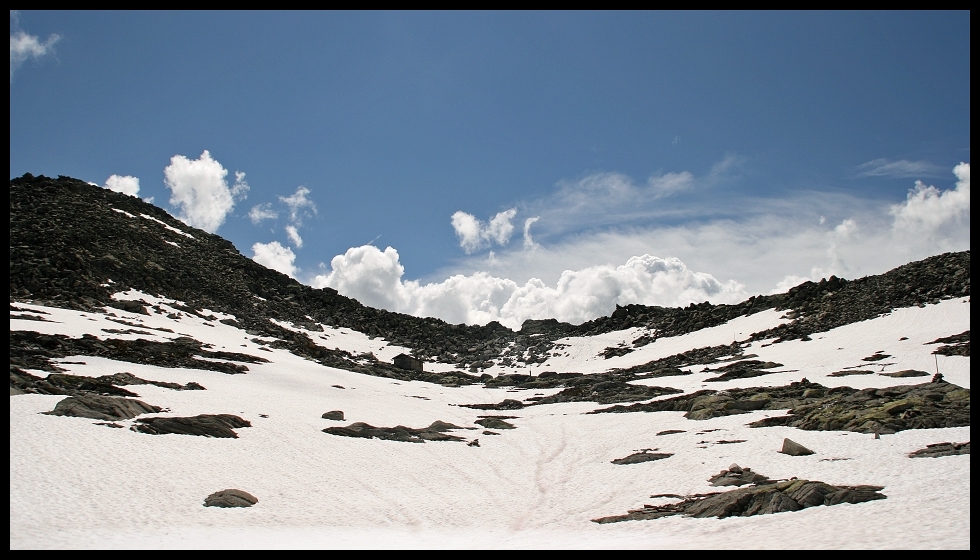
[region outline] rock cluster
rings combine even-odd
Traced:
[[[908,455],[911,458],[931,458],[955,455],[970,455],[970,442],[958,443],[943,442],[945,443],[930,444],[925,448],[913,452]]]
[[[191,417],[156,417],[140,419],[132,426],[132,430],[152,435],[173,434],[192,435],[221,438],[237,438],[238,436],[234,429],[252,426],[250,422],[234,415],[228,414],[221,414],[215,415],[204,414]]]
[[[15,367],[58,372],[64,370],[51,363],[51,359],[75,355],[96,356],[127,362],[174,368],[192,368],[232,374],[246,373],[248,366],[230,361],[252,363],[265,363],[269,361],[264,358],[240,353],[207,350],[201,342],[188,337],[180,337],[168,342],[160,342],[143,339],[132,340],[112,339],[101,340],[87,333],[80,338],[72,338],[62,335],[41,334],[33,331],[10,331],[10,364]]]
[[[404,426],[386,427],[376,427],[366,423],[359,422],[343,427],[331,427],[321,430],[326,433],[345,437],[377,439],[416,443],[423,443],[427,441],[464,441],[464,438],[446,433],[451,430],[464,429],[464,428],[448,423],[440,421],[435,421],[428,427],[419,429],[409,428]]]
[[[949,356],[970,356],[970,331],[968,330],[959,334],[940,338],[926,344],[943,344],[939,347],[932,353]]]
[[[623,405],[597,410],[591,413],[683,411],[687,419],[698,420],[762,410],[790,410],[789,415],[762,419],[749,425],[754,427],[771,426],[791,426],[806,430],[837,430],[867,433],[894,433],[902,430],[962,426],[970,426],[970,390],[942,381],[924,384],[859,390],[849,387],[828,388],[816,383],[796,382],[780,387],[733,389],[726,391],[706,390],[654,402]]]
[[[773,482],[767,476],[754,472],[748,467],[741,467],[737,464],[732,463],[729,468],[721,471],[707,480],[713,485],[711,486],[743,486],[749,484],[760,484]]]
[[[853,486],[835,486],[818,481],[796,479],[768,484],[761,484],[720,493],[690,496],[677,503],[662,505],[648,505],[621,515],[598,518],[592,521],[600,524],[634,520],[644,520],[679,515],[701,518],[712,517],[723,518],[735,516],[749,516],[796,511],[811,507],[825,505],[829,506],[845,503],[859,503],[887,498],[880,491],[884,487],[867,485]]]

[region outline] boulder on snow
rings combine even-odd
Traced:
[[[793,441],[788,438],[784,438],[783,444],[780,453],[781,453],[793,456],[813,455],[815,452],[798,443]]]
[[[326,412],[322,415],[322,419],[341,421],[345,420],[344,412],[339,410],[332,411]]]
[[[226,489],[211,494],[205,500],[204,507],[220,507],[224,508],[233,507],[250,507],[259,501],[257,498],[249,493],[238,489]]]
[[[213,415],[204,414],[192,417],[159,417],[142,419],[130,429],[140,432],[154,435],[171,434],[193,435],[223,438],[238,438],[233,428],[251,427],[250,422],[234,415],[226,414]]]
[[[79,417],[110,421],[130,419],[142,414],[161,412],[161,408],[138,400],[119,397],[105,396],[93,394],[81,394],[74,396],[68,397],[57,403],[54,410],[43,414]]]

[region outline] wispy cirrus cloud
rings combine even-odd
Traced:
[[[918,178],[929,177],[941,177],[949,171],[941,166],[923,160],[912,161],[903,159],[899,160],[892,160],[885,158],[879,158],[860,165],[855,168],[854,176],[859,178],[864,177]]]
[[[52,34],[42,42],[38,36],[29,34],[19,28],[19,12],[15,10],[10,10],[10,81],[12,82],[14,73],[25,61],[32,59],[36,60],[53,53],[53,47],[60,39],[60,35]]]

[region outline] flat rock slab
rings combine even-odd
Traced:
[[[955,455],[970,455],[970,442],[958,443],[945,442],[943,443],[929,444],[926,448],[915,451],[907,455],[911,458],[931,458]]]
[[[238,489],[226,489],[214,493],[210,495],[205,499],[204,506],[209,507],[220,507],[224,508],[233,507],[250,507],[258,502],[257,498],[249,493]]]
[[[619,465],[623,465],[640,463],[659,460],[671,457],[673,453],[657,453],[646,451],[642,452],[634,453],[625,457],[613,460],[611,463]]]
[[[344,412],[339,410],[326,412],[322,415],[323,419],[339,421],[345,420]]]
[[[237,428],[251,427],[250,422],[237,416],[228,414],[210,415],[205,414],[192,417],[160,417],[141,419],[131,429],[140,432],[154,435],[171,434],[192,435],[222,438],[237,438],[238,436],[233,430]]]
[[[125,398],[92,394],[81,394],[74,396],[68,397],[57,403],[54,410],[44,413],[49,415],[81,417],[109,421],[132,419],[142,414],[161,412],[161,408],[138,400]]]
[[[653,519],[676,515],[682,515],[701,518],[712,517],[722,518],[737,516],[749,516],[796,511],[815,506],[845,503],[859,503],[887,498],[878,492],[884,488],[880,486],[834,486],[819,481],[799,480],[790,480],[775,483],[735,489],[720,493],[689,496],[677,503],[658,506],[648,505],[621,515],[598,518],[592,520],[600,524],[624,521]]]
[[[347,437],[389,440],[416,443],[423,443],[427,441],[464,441],[464,438],[446,433],[446,431],[464,428],[440,421],[435,421],[429,427],[418,429],[409,428],[404,426],[386,427],[376,427],[366,423],[359,422],[346,426],[331,427],[321,430],[325,433]]]
[[[892,372],[883,372],[879,373],[879,375],[896,378],[917,377],[926,377],[932,375],[927,372],[919,370],[908,369]]]
[[[481,410],[516,410],[524,408],[524,404],[522,402],[512,399],[505,399],[499,403],[481,404],[468,404],[460,405],[458,406]]]
[[[484,427],[484,428],[501,430],[508,429],[515,429],[514,425],[508,422],[504,418],[498,417],[483,417],[473,422]]]

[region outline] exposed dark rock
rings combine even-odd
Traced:
[[[464,404],[458,406],[481,410],[516,410],[524,408],[524,404],[519,401],[512,399],[503,399],[500,403],[492,404]]]
[[[738,465],[733,463],[727,470],[723,470],[708,479],[712,486],[743,486],[749,484],[758,484],[771,483],[774,482],[767,477],[758,473],[754,472],[748,467],[743,468]]]
[[[698,348],[628,368],[610,370],[609,374],[632,374],[644,378],[686,375],[690,375],[691,371],[685,371],[679,368],[716,363],[723,358],[743,355],[744,347],[738,343],[727,345]]]
[[[675,515],[682,515],[700,518],[713,517],[722,518],[736,516],[748,516],[796,511],[810,507],[825,505],[829,506],[844,503],[858,503],[887,498],[879,492],[883,486],[833,486],[819,481],[799,480],[794,479],[770,484],[761,484],[720,493],[689,496],[677,503],[658,506],[648,505],[621,515],[600,518],[592,520],[599,524],[624,521],[653,519]]]
[[[871,375],[875,372],[868,370],[850,369],[852,370],[842,370],[833,372],[827,375],[830,377],[839,377],[857,375]]]
[[[614,464],[621,465],[633,464],[645,462],[654,461],[671,457],[673,453],[655,453],[651,451],[643,451],[634,453],[622,458],[617,459],[610,461]]]
[[[62,416],[69,416],[89,418],[110,421],[130,419],[143,414],[160,412],[162,409],[139,400],[93,394],[81,394],[68,397],[57,403],[54,410],[43,414]]]
[[[793,456],[802,456],[814,454],[814,451],[788,438],[784,438],[780,453]]]
[[[754,427],[771,426],[791,426],[806,430],[839,430],[866,433],[894,433],[901,430],[970,425],[970,390],[943,381],[936,383],[858,390],[848,387],[828,388],[815,383],[794,382],[787,386],[775,387],[735,389],[724,391],[703,390],[690,394],[648,403],[615,406],[590,412],[601,413],[684,411],[686,419],[699,420],[757,410],[791,410],[789,415],[763,419],[749,424]]]
[[[403,353],[393,357],[393,364],[397,367],[402,369],[421,372],[424,371],[424,362],[409,355]]]
[[[931,375],[927,372],[918,370],[907,369],[893,372],[883,372],[879,373],[879,375],[891,377],[895,378],[918,377],[926,377]]]
[[[565,389],[551,396],[535,398],[534,404],[549,404],[569,402],[596,402],[600,404],[645,400],[668,394],[683,392],[673,388],[631,384],[626,381],[633,376],[621,376],[613,374],[599,374],[583,376],[569,380]]]
[[[258,502],[257,498],[249,493],[238,489],[226,489],[214,493],[210,495],[205,499],[204,506],[209,507],[250,507]]]
[[[891,357],[890,355],[885,354],[879,351],[871,356],[866,357],[861,360],[870,362],[879,361]]]
[[[955,455],[970,455],[970,442],[958,443],[943,442],[945,443],[930,444],[925,448],[913,452],[908,455],[911,458],[931,458]]]
[[[139,432],[156,435],[169,434],[195,435],[200,436],[223,438],[237,438],[238,436],[234,429],[252,426],[250,422],[234,415],[226,414],[213,415],[204,414],[192,417],[159,417],[140,419],[131,429]]]
[[[336,411],[331,411],[323,413],[322,418],[329,420],[342,421],[345,419],[344,412],[339,410],[334,410]]]
[[[968,330],[959,334],[940,338],[925,344],[943,344],[932,353],[949,356],[959,355],[960,356],[970,356],[970,331]]]
[[[674,434],[679,433],[684,433],[687,431],[683,430],[672,429],[670,430],[666,430],[658,432],[656,435],[659,436]]]
[[[426,428],[416,429],[400,426],[391,428],[383,427],[376,427],[366,423],[359,422],[343,427],[331,427],[321,430],[326,433],[340,436],[371,439],[375,438],[385,440],[419,443],[427,441],[464,441],[464,438],[444,433],[448,431],[463,428],[445,422],[437,421]]]
[[[717,382],[761,376],[773,373],[765,370],[779,367],[783,367],[783,364],[772,362],[765,362],[758,360],[742,360],[714,369],[706,369],[703,371],[718,371],[723,373],[716,377],[705,379],[706,382]]]
[[[473,423],[483,426],[485,428],[493,430],[515,429],[514,425],[505,420],[515,418],[510,416],[482,416]]]
[[[474,447],[480,447],[479,440],[477,439],[475,439],[473,440],[467,444],[467,446]]]
[[[206,350],[202,342],[186,337],[180,337],[169,342],[159,342],[142,339],[133,340],[111,339],[102,340],[87,333],[80,338],[72,338],[62,335],[48,335],[30,331],[10,331],[10,363],[19,367],[52,371],[63,371],[50,361],[54,358],[62,358],[72,355],[86,355],[103,357],[115,360],[163,367],[199,369],[233,374],[244,373],[249,369],[245,365],[215,360],[231,360],[250,363],[268,363],[266,359],[246,354]],[[198,357],[212,358],[207,361]]]

